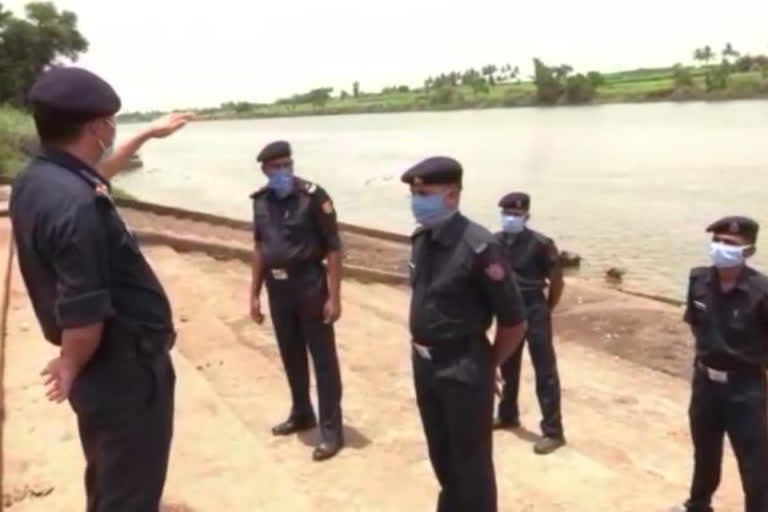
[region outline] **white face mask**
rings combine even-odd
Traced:
[[[746,259],[745,252],[752,246],[735,246],[713,241],[710,245],[710,255],[713,265],[719,268],[731,268],[743,265]]]
[[[99,163],[110,157],[114,153],[114,149],[116,132],[116,127],[114,122],[110,120],[111,121],[107,121],[115,130],[115,135],[109,143],[104,142],[100,139],[97,139],[102,151],[102,155],[99,159]]]

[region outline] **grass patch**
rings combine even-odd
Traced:
[[[28,158],[24,151],[24,147],[31,147],[31,143],[35,140],[34,124],[30,116],[23,112],[0,105],[0,181],[9,182],[23,169],[25,162]],[[113,187],[113,196],[117,198],[134,199],[131,195],[117,187]]]
[[[16,110],[0,106],[0,176],[6,179],[12,179],[20,171],[24,164],[25,157],[23,153],[23,147],[30,137],[34,137],[33,124],[31,118],[23,113]]]

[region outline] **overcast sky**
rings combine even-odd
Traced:
[[[492,63],[518,65],[528,74],[533,55],[553,64],[568,63],[581,71],[663,65],[690,61],[694,47],[710,44],[718,50],[729,40],[738,50],[768,53],[768,0],[639,0],[559,0],[520,2],[509,0],[367,0],[218,0],[214,2],[181,0],[55,0],[57,6],[77,12],[80,28],[90,43],[90,50],[78,63],[111,81],[123,98],[125,110],[214,106],[229,100],[266,101],[321,86],[351,89],[352,81],[359,80],[363,89],[374,90],[397,83],[419,85],[427,75]],[[20,13],[26,0],[2,0],[5,6]]]

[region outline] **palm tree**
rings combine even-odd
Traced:
[[[739,52],[735,50],[730,42],[726,43],[725,47],[722,52],[723,59],[726,60],[730,57],[737,58],[741,55],[740,54]]]

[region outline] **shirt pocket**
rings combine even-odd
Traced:
[[[712,294],[705,288],[698,288],[692,290],[690,309],[692,324],[696,326],[702,327],[710,325],[712,316],[714,314],[712,300]]]

